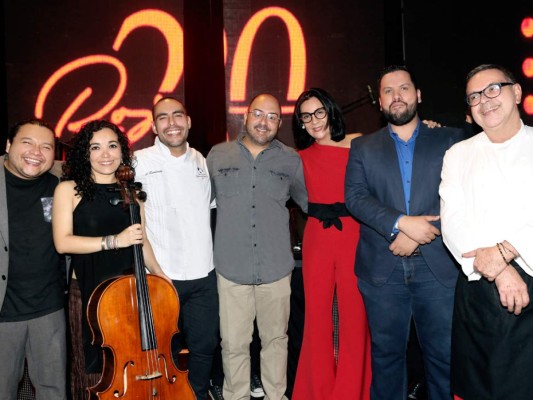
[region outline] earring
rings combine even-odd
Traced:
[[[301,127],[303,129],[305,129],[305,124],[302,124]]]

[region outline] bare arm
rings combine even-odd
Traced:
[[[142,226],[143,235],[144,239],[143,248],[143,256],[145,264],[148,269],[150,273],[158,275],[163,277],[170,281],[172,280],[164,273],[159,264],[156,258],[151,245],[146,235],[145,227],[144,220],[145,222],[144,204],[140,202],[140,207]]]
[[[66,181],[59,184],[56,189],[54,195],[52,224],[54,243],[56,248],[59,253],[81,254],[88,254],[97,252],[102,250],[102,237],[90,237],[73,235],[73,212],[80,199],[76,194],[74,188],[76,184],[72,181]],[[111,235],[117,234],[118,244],[118,248],[128,247],[134,244],[139,244],[143,243],[143,232],[140,224],[135,224],[128,227],[119,233],[114,232],[110,232]]]

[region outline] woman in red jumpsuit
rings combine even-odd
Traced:
[[[326,91],[315,87],[301,94],[296,103],[293,119],[295,141],[303,162],[304,174],[309,197],[309,216],[305,229],[303,241],[303,272],[305,299],[305,322],[303,339],[292,400],[359,400],[368,399],[371,379],[370,354],[370,339],[364,305],[357,286],[357,279],[354,273],[355,250],[359,239],[359,224],[348,213],[344,205],[344,178],[351,140],[361,134],[345,134],[345,126],[341,110]],[[337,297],[339,321],[339,346],[337,364],[334,355],[332,305],[335,291]]]

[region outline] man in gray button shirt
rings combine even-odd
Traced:
[[[253,99],[244,117],[245,133],[235,141],[222,143],[213,147],[206,159],[212,182],[212,195],[216,197],[217,207],[217,220],[214,249],[214,259],[217,273],[220,308],[220,325],[224,378],[224,400],[248,399],[250,395],[250,360],[249,349],[253,331],[253,322],[256,317],[261,341],[261,377],[266,396],[270,400],[285,400],[287,355],[287,327],[289,316],[290,278],[294,262],[290,246],[289,225],[289,213],[285,203],[291,197],[307,213],[307,193],[304,181],[301,159],[295,151],[283,144],[275,138],[281,123],[281,108],[276,98],[268,94],[260,94]]]

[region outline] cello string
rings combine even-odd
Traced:
[[[153,317],[153,312],[149,295],[149,291],[141,245],[135,245],[134,247],[135,255],[138,261],[136,265],[138,266],[139,270],[136,274],[138,277],[139,283],[138,283],[144,309],[144,316],[143,321],[144,327],[144,331],[147,335],[148,347],[146,355],[147,359],[147,364],[149,368],[149,374],[160,372],[159,369],[157,343],[155,332],[155,327]],[[133,223],[137,223],[141,224],[140,207],[136,201],[133,206],[131,218]]]
[[[135,264],[135,271],[137,291],[137,297],[139,316],[139,320],[141,331],[141,338],[142,346],[146,352],[146,359],[148,370],[144,372],[150,375],[157,370],[153,352],[155,337],[153,333],[153,322],[150,324],[151,309],[146,280],[145,268],[141,245],[133,245]],[[140,223],[140,207],[134,198],[130,198],[130,219],[133,224]],[[130,195],[134,189],[130,188]]]

